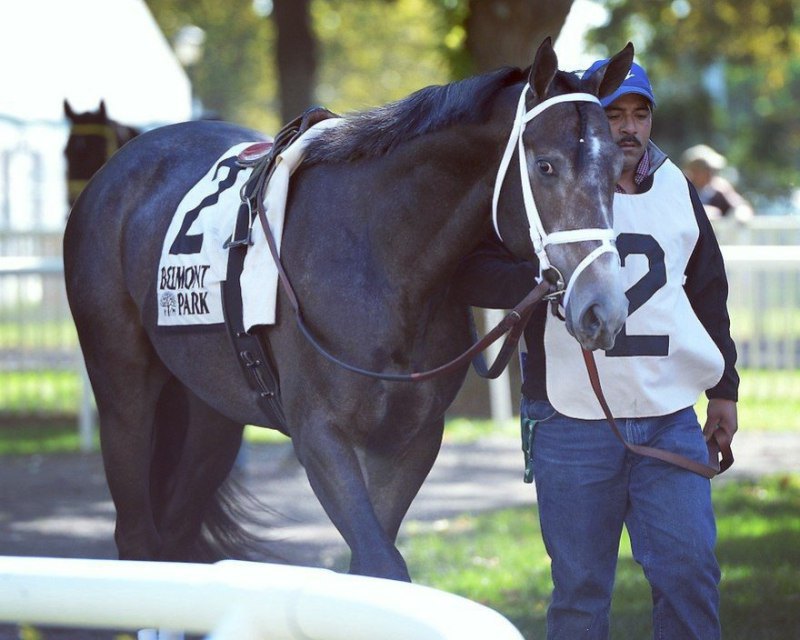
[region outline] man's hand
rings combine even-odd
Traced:
[[[724,434],[719,434],[718,438],[721,436],[730,443],[738,429],[737,406],[735,401],[717,398],[713,399],[709,399],[707,409],[707,418],[703,430],[706,441],[710,439],[717,429],[723,430]]]

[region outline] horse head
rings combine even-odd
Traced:
[[[612,93],[626,77],[633,58],[633,46],[629,44],[586,81],[560,70],[549,37],[539,47],[526,84],[519,99],[515,121],[498,174],[493,201],[495,228],[511,251],[526,258],[538,257],[542,275],[563,290],[563,308],[567,329],[585,349],[610,348],[627,315],[628,302],[623,289],[612,229],[614,188],[622,167],[621,153],[613,142],[607,120],[598,98]],[[506,170],[516,163],[520,171],[503,190],[504,197],[500,198]],[[525,219],[516,214],[521,207],[526,213]]]
[[[88,181],[121,146],[138,134],[137,130],[117,123],[108,116],[104,100],[101,100],[97,110],[80,113],[76,113],[65,98],[63,105],[65,115],[70,124],[70,134],[64,151],[67,163],[68,199],[71,206]]]

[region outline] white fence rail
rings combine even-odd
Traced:
[[[88,628],[129,629],[155,628],[181,630],[220,640],[522,640],[521,634],[508,620],[494,610],[464,598],[424,586],[387,580],[339,574],[323,569],[224,560],[214,565],[18,557],[0,557],[0,622]]]
[[[742,223],[734,219],[724,218],[712,221],[717,238],[721,245],[747,245],[756,246],[767,245],[800,246],[800,216],[756,216],[746,223]]]
[[[732,332],[737,344],[740,367],[759,369],[800,369],[800,246],[776,245],[772,246],[722,246],[729,281],[728,308],[731,316]]]

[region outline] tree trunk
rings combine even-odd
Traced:
[[[286,123],[299,115],[313,104],[313,91],[317,66],[316,39],[311,27],[310,0],[273,0],[273,17],[275,21],[277,34],[277,48],[276,57],[282,122]]]
[[[469,14],[466,21],[466,45],[474,65],[475,72],[480,73],[507,65],[524,68],[532,64],[535,53],[541,42],[550,35],[555,43],[574,0],[471,0]]]

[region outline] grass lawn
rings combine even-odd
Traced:
[[[800,474],[776,476],[757,483],[746,481],[722,483],[716,486],[714,496],[719,531],[718,554],[723,571],[722,594],[723,637],[727,640],[767,640],[797,638],[800,627]],[[551,588],[548,559],[541,539],[536,509],[505,510],[475,517],[468,515],[436,523],[426,528],[411,522],[406,525],[406,536],[399,545],[416,582],[461,595],[496,609],[510,619],[527,638],[544,638],[546,609]],[[612,640],[648,640],[651,635],[649,586],[631,555],[629,542],[626,536],[622,543],[612,610]]]

